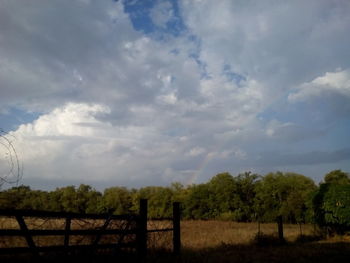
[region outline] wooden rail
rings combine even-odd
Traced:
[[[135,250],[140,257],[146,257],[147,253],[147,239],[148,233],[163,232],[173,231],[173,252],[179,255],[181,246],[180,233],[180,207],[178,202],[173,204],[173,218],[160,218],[151,220],[172,220],[173,228],[151,229],[147,230],[147,199],[140,199],[139,214],[118,215],[104,214],[84,214],[55,212],[24,210],[18,210],[0,209],[0,217],[8,217],[15,218],[19,227],[18,229],[0,229],[0,237],[22,236],[26,239],[27,247],[0,247],[0,254],[31,253],[38,256],[40,252],[55,251],[60,251],[83,250],[94,251],[107,248],[117,250],[124,248],[130,248]],[[55,219],[64,219],[62,229],[30,229],[26,223],[26,218]],[[63,245],[52,245],[40,246],[36,244],[33,238],[37,236],[52,236],[63,237]],[[96,227],[90,226],[90,228],[72,229],[72,220],[104,220],[103,225]],[[89,244],[71,244],[72,236],[90,236],[91,240]],[[101,243],[101,239],[107,235],[118,236],[117,242]],[[114,220],[126,222],[122,226],[116,227],[110,223]],[[134,236],[126,240],[126,236]]]

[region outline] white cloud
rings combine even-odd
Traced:
[[[2,93],[7,95],[0,98],[2,106],[14,104],[38,111],[47,111],[70,100],[84,100],[95,95],[95,88],[101,89],[99,93],[104,93],[114,97],[119,97],[117,93],[110,91],[110,85],[106,87],[106,81],[111,81],[111,70],[115,74],[119,67],[115,60],[121,60],[118,50],[125,41],[136,41],[140,36],[133,30],[129,17],[124,13],[122,4],[111,1],[62,1],[51,1],[35,0],[25,5],[20,1],[4,1],[0,10],[0,76]]]
[[[89,178],[93,180],[113,180],[130,185],[182,179],[186,180],[199,172],[198,166],[207,177],[212,172],[232,169],[241,171],[238,160],[249,160],[252,151],[266,148],[266,142],[283,149],[289,141],[298,141],[308,129],[290,120],[279,121],[270,116],[259,120],[258,116],[292,91],[289,100],[295,101],[331,91],[349,97],[349,70],[333,72],[334,68],[349,68],[349,55],[350,38],[348,34],[350,4],[345,1],[334,2],[324,1],[263,2],[253,1],[180,1],[179,5],[186,29],[176,37],[169,34],[159,39],[134,29],[129,15],[125,13],[122,1],[104,1],[34,0],[25,5],[19,0],[3,2],[0,11],[0,112],[5,112],[8,108],[18,107],[43,113],[36,121],[21,125],[14,133],[27,166],[25,176],[43,178]],[[161,34],[178,16],[174,17],[173,3],[159,0],[149,15]]]
[[[209,121],[203,121],[202,125],[207,127],[207,133],[200,132],[203,126],[198,126],[195,117],[185,118],[179,118],[174,124],[165,122],[169,117],[170,112],[164,112],[163,116],[155,117],[159,112],[154,108],[147,106],[131,107],[130,111],[136,114],[137,118],[146,119],[154,116],[150,122],[140,122],[136,125],[111,124],[108,120],[108,115],[112,113],[108,107],[100,104],[69,103],[41,116],[34,122],[22,125],[15,131],[11,132],[11,136],[15,137],[16,147],[21,154],[25,169],[26,181],[34,178],[70,180],[82,180],[92,184],[108,180],[129,185],[137,185],[142,181],[158,182],[162,180],[173,181],[179,180],[186,181],[197,172],[197,162],[203,162],[207,159],[216,160],[233,158],[238,159],[245,159],[246,153],[239,149],[232,151],[229,145],[222,145],[222,138],[218,137],[214,141],[209,137],[219,130],[229,127],[220,125],[221,121],[217,121],[218,127],[208,127]],[[207,153],[206,146],[213,143],[220,144],[214,150]],[[191,131],[172,131],[178,123],[182,124],[181,128],[185,127]],[[210,124],[216,124],[213,120]],[[193,173],[189,174],[190,169]]]
[[[204,148],[199,147],[195,147],[193,148],[192,148],[188,154],[190,156],[196,156],[204,154],[206,151]]]
[[[75,179],[81,179],[91,183],[108,180],[125,183],[129,185],[135,185],[144,180],[176,180],[176,173],[182,178],[181,174],[187,174],[187,170],[180,167],[173,167],[176,162],[183,161],[186,154],[186,160],[194,158],[204,152],[204,148],[198,147],[178,136],[168,136],[162,133],[156,121],[149,125],[133,126],[113,125],[99,119],[100,114],[107,115],[111,112],[106,106],[95,104],[78,104],[70,103],[41,116],[32,123],[21,125],[17,130],[10,133],[15,139],[16,147],[22,154],[25,169],[26,179],[36,178],[53,179],[58,177],[64,180]],[[175,178],[169,178],[169,171],[173,171]],[[136,110],[147,111],[147,109],[134,109]],[[163,177],[164,173],[168,176]]]
[[[348,48],[350,41],[348,31],[350,20],[348,13],[350,9],[350,2],[346,1],[287,1],[278,2],[272,1],[238,1],[224,0],[219,2],[208,0],[197,1],[183,0],[180,5],[183,16],[190,31],[199,38],[201,46],[199,57],[205,64],[209,75],[220,75],[225,64],[230,65],[234,72],[253,79],[266,87],[264,93],[271,101],[279,99],[289,89],[298,84],[306,81],[312,76],[338,67],[347,68],[349,64],[349,57]]]
[[[27,176],[50,177],[60,176],[64,178],[87,176],[93,178],[102,175],[105,179],[116,176],[127,180],[132,177],[159,178],[167,168],[182,174],[197,167],[194,163],[191,168],[178,166],[183,160],[186,153],[191,153],[192,158],[197,158],[199,153],[192,149],[204,149],[212,143],[221,143],[221,138],[213,136],[233,127],[246,125],[261,108],[262,94],[261,86],[252,80],[248,80],[240,87],[227,81],[221,76],[215,76],[210,80],[201,79],[201,70],[195,59],[189,56],[195,44],[183,37],[172,42],[158,42],[133,30],[128,15],[123,13],[121,4],[104,3],[82,2],[72,4],[65,1],[43,4],[39,10],[34,6],[21,6],[22,18],[13,17],[10,12],[18,3],[13,1],[2,8],[3,19],[8,23],[3,27],[10,31],[1,48],[3,70],[0,77],[5,88],[3,92],[9,105],[18,104],[25,108],[43,111],[43,115],[35,122],[23,125],[15,132],[27,165]],[[10,42],[16,42],[23,37],[28,46],[11,46]],[[216,152],[216,156],[228,157],[228,150],[223,147]],[[28,37],[35,31],[37,38]],[[61,13],[68,17],[62,21]],[[68,14],[63,12],[70,5]],[[175,47],[179,52],[171,52]],[[26,19],[26,23],[17,20]],[[84,24],[88,20],[90,27]]]
[[[87,140],[98,141],[99,136],[105,133],[105,129],[111,125],[107,124],[104,124],[96,119],[96,115],[102,113],[108,113],[109,109],[100,105],[74,104],[71,103],[64,106],[65,107],[55,109],[49,113],[41,116],[32,123],[22,124],[16,131],[9,133],[16,138],[16,143],[22,153],[23,151],[23,157],[26,162],[46,159],[49,155],[53,158],[58,155],[72,154],[73,149],[69,150],[64,145]]]
[[[345,70],[341,70],[333,72],[327,72],[322,76],[316,78],[309,82],[304,83],[297,87],[296,86],[296,91],[288,96],[289,101],[294,102],[307,100],[314,97],[321,97],[328,94],[336,94],[341,96],[350,97],[350,70],[349,69]]]
[[[42,116],[31,124],[23,124],[15,131],[11,133],[16,139],[16,145],[19,151],[23,153],[23,159],[26,169],[26,176],[31,177],[36,176],[46,178],[53,178],[58,177],[67,179],[78,178],[83,178],[93,180],[104,180],[120,174],[112,171],[118,167],[120,171],[132,162],[133,154],[142,155],[145,150],[142,146],[142,140],[149,136],[150,130],[134,127],[114,127],[110,124],[97,119],[98,114],[108,114],[110,110],[106,107],[101,105],[75,104],[71,103]],[[127,174],[118,176],[129,176]]]
[[[282,141],[289,142],[294,142],[294,143],[308,140],[317,138],[325,134],[325,132],[322,128],[316,127],[311,127],[291,122],[286,122],[284,123],[277,120],[273,119],[266,124],[265,131],[266,136],[267,135],[268,139],[274,142]]]
[[[174,13],[172,4],[168,1],[158,1],[155,6],[151,9],[150,14],[153,23],[158,26],[162,28],[166,28],[167,27],[167,23],[173,19],[174,19]]]

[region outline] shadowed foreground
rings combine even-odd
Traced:
[[[349,262],[350,254],[350,244],[345,242],[338,242],[336,243],[291,243],[283,245],[266,246],[252,245],[229,245],[223,244],[219,246],[211,248],[195,250],[183,249],[181,256],[175,256],[171,253],[159,251],[149,253],[148,258],[143,262],[166,262],[168,263],[175,262],[238,262],[242,263],[249,262],[296,262],[300,263],[307,262]],[[8,257],[0,256],[1,262],[77,262],[81,261],[88,262],[141,262],[135,255],[113,256],[106,255],[102,256],[85,255],[78,255],[67,257],[66,256],[50,255],[39,259],[23,255],[20,257]]]
[[[276,235],[276,223],[261,224],[260,228],[262,232],[261,239],[257,240],[256,235],[258,227],[257,223],[245,223],[214,221],[181,221],[181,228],[182,250],[181,256],[175,256],[170,252],[164,250],[156,250],[157,245],[152,243],[152,239],[148,239],[148,245],[150,249],[147,258],[144,262],[164,262],[168,263],[177,262],[235,262],[239,263],[272,262],[296,262],[300,263],[307,262],[315,262],[319,263],[328,262],[349,262],[350,254],[350,235],[336,236],[327,240],[321,240],[314,232],[314,226],[310,225],[303,225],[301,229],[299,225],[285,224],[284,229],[285,233],[286,243],[280,245]],[[63,254],[49,254],[44,257],[39,258],[34,258],[30,255],[12,256],[0,256],[0,262],[82,262],[140,262],[136,254],[116,255],[94,255],[92,251],[87,251],[83,253],[72,255],[68,257]],[[301,230],[304,235],[304,238],[300,238]],[[170,246],[168,251],[171,249],[171,243],[167,242],[165,243]],[[166,237],[171,240],[171,235]]]

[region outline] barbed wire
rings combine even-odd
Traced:
[[[152,251],[163,250],[170,250],[172,249],[173,239],[172,241],[173,235],[173,231],[162,231],[158,232],[159,230],[172,229],[173,225],[172,221],[168,220],[148,220],[147,223],[147,228],[148,232],[147,237],[147,244],[148,248]],[[152,230],[156,230],[153,233]]]
[[[0,190],[4,184],[15,184],[17,187],[19,182],[23,176],[23,164],[20,160],[19,156],[14,145],[14,141],[17,140],[15,136],[1,129],[0,130]]]

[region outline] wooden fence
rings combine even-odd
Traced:
[[[10,237],[21,237],[25,239],[26,246],[0,246],[0,254],[4,254],[31,253],[38,256],[41,252],[62,251],[68,253],[71,251],[86,250],[90,252],[105,249],[111,249],[117,252],[123,249],[130,249],[136,251],[141,258],[147,256],[147,242],[149,233],[155,233],[172,232],[172,247],[174,253],[179,254],[181,245],[180,236],[180,208],[178,203],[173,203],[173,217],[161,220],[171,220],[171,227],[155,229],[147,229],[148,222],[147,211],[147,199],[140,199],[139,214],[120,215],[102,214],[85,214],[53,212],[26,210],[0,210],[0,217],[10,218],[18,224],[17,228],[4,228],[0,225],[0,236],[2,239]],[[55,220],[55,222],[61,222],[59,227],[44,227],[43,229],[32,227],[27,222],[38,220],[44,222],[48,220]],[[38,244],[35,239],[42,236],[51,237],[61,242],[61,244]],[[82,226],[74,226],[73,221],[77,220],[87,223]],[[77,237],[83,238],[88,237],[83,244],[75,241]]]

